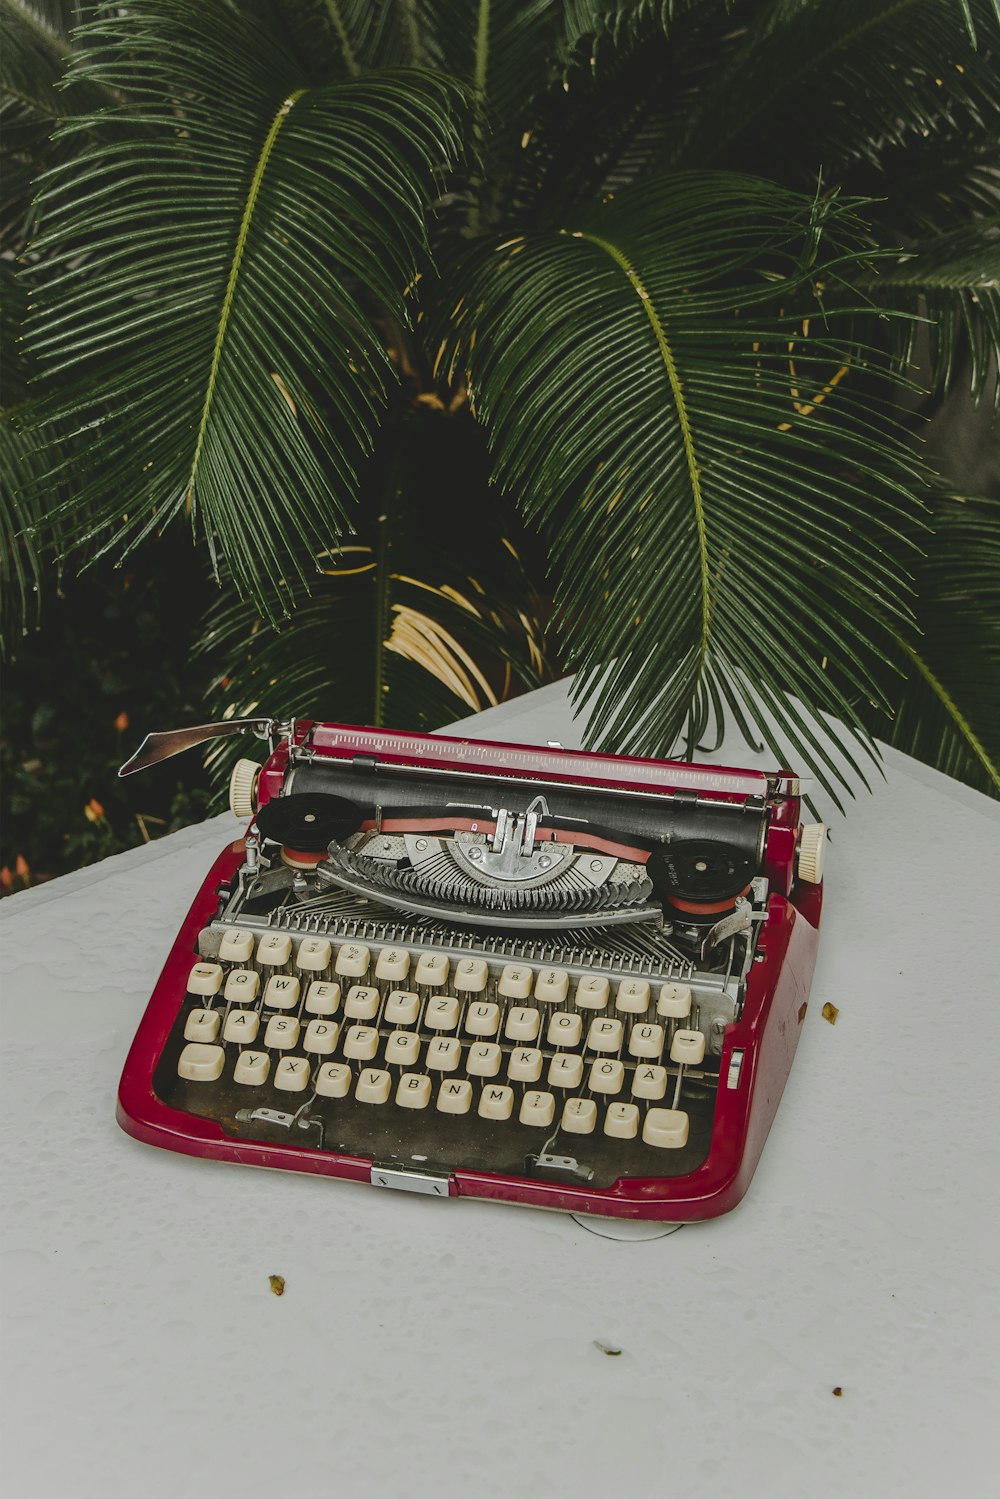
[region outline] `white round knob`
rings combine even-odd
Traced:
[[[827,825],[823,823],[802,825],[797,858],[797,872],[799,878],[809,883],[817,884],[821,881],[826,843]]]
[[[261,767],[257,762],[241,758],[235,764],[232,772],[229,789],[230,808],[235,816],[242,819],[253,817],[257,809],[256,791],[258,778]]]

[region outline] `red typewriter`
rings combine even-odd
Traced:
[[[799,783],[789,775],[308,722],[249,719],[149,736],[122,775],[217,735],[251,731],[269,743],[264,764],[240,759],[231,778],[231,807],[249,826],[216,860],[185,919],[130,1049],[120,1086],[118,1121],[136,1139],[193,1155],[315,1173],[439,1196],[486,1198],[606,1217],[683,1223],[722,1214],[740,1202],[756,1167],[794,1055],[814,964],[822,897],[823,824],[800,825]]]

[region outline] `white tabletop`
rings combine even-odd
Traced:
[[[361,1496],[713,1496],[916,1496],[984,1492],[998,1469],[1000,1408],[995,936],[1000,806],[889,750],[883,782],[834,823],[819,962],[797,1060],[747,1199],[731,1216],[644,1241],[612,1242],[566,1216],[462,1200],[432,1200],[334,1181],[191,1159],[135,1143],[114,1124],[116,1082],[132,1035],[182,916],[215,853],[237,830],[229,814],[3,902],[3,1392],[6,1493],[171,1499]],[[562,683],[463,724],[482,736],[580,744]],[[731,738],[717,760],[760,764]],[[270,1293],[269,1274],[286,1277],[281,1299]],[[820,1015],[826,1000],[840,1008],[835,1026]]]

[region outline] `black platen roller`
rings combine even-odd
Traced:
[[[350,800],[330,793],[304,792],[276,797],[266,803],[257,813],[256,822],[259,833],[265,838],[290,849],[308,853],[324,852],[333,840],[340,841],[357,831],[367,814],[364,808]]]

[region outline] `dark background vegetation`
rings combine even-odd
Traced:
[[[997,404],[988,371],[998,336],[995,69],[1000,0],[844,0],[844,4],[742,0],[494,2],[488,72],[472,20],[490,7],[434,1],[405,8],[427,18],[424,61],[462,81],[470,111],[457,134],[481,151],[486,171],[458,169],[431,217],[439,266],[452,273],[478,234],[484,246],[570,210],[575,182],[581,202],[647,188],[658,170],[727,168],[757,173],[811,196],[830,182],[864,198],[883,245],[920,247],[885,295],[932,321],[911,347],[907,320],[886,328],[916,385],[897,415],[941,478],[923,492],[936,535],[913,566],[920,595],[881,710],[846,681],[860,727],[986,790],[992,783],[942,706],[944,681],[994,757],[1000,728],[993,668],[998,654],[998,460],[986,413]],[[403,337],[387,315],[372,316],[398,377],[375,455],[361,477],[355,536],[330,521],[330,542],[346,543],[338,565],[325,550],[307,555],[319,568],[308,600],[275,627],[238,600],[222,546],[221,591],[183,516],[117,566],[118,547],[84,571],[59,519],[36,556],[29,541],[36,514],[55,507],[48,465],[58,459],[66,493],[95,488],[113,524],[131,509],[96,437],[60,457],[60,422],[53,423],[53,450],[0,528],[12,540],[2,560],[27,573],[28,627],[5,605],[4,713],[0,730],[0,893],[11,893],[198,819],[224,805],[224,763],[211,776],[195,753],[123,782],[115,771],[148,731],[207,720],[247,706],[333,719],[436,724],[537,684],[579,661],[549,625],[561,606],[546,559],[558,553],[559,521],[545,511],[549,471],[535,495],[490,488],[484,420],[473,420],[462,363],[443,375],[431,358],[437,337]],[[39,20],[62,33],[93,7],[76,0],[0,0],[0,17],[19,21],[26,58],[47,63],[20,77],[16,55],[3,118],[16,142],[0,197],[9,225],[0,241],[0,320],[13,337],[2,400],[12,455],[36,467],[22,408],[32,406],[35,374],[19,337],[33,276],[13,275],[28,260],[37,170],[88,146],[51,130],[69,107],[60,86],[66,44],[47,35],[38,56]],[[357,68],[330,15],[347,15],[362,65],[413,60],[394,5],[356,0],[206,0],[205,9],[185,3],[158,7],[201,27],[212,16],[260,17],[292,41],[303,79],[323,84]],[[491,683],[485,698],[449,693],[449,660],[437,674],[401,654],[384,661],[388,622],[399,609],[454,631]],[[606,593],[593,566],[563,609],[563,627],[606,615],[614,654],[623,646],[610,604],[630,596],[632,561]],[[431,279],[423,283],[430,327],[464,339],[447,273],[436,315]],[[500,457],[520,440],[522,401],[537,393],[529,378],[509,402],[514,434],[492,429]],[[216,132],[235,130],[226,86],[205,89]],[[246,536],[246,494],[234,484],[229,529]],[[627,431],[635,360],[618,390],[618,424]],[[898,666],[917,639],[923,660],[901,693]],[[480,628],[455,600],[456,586],[482,603],[488,587]],[[178,386],[154,370],[157,401],[175,408]],[[849,382],[823,407],[808,405],[818,435]],[[554,59],[549,26],[564,18],[568,50]],[[918,503],[911,517],[915,559],[926,535]],[[141,463],[149,456],[139,430],[123,447]],[[485,308],[504,315],[504,298],[484,286]],[[820,546],[811,578],[818,587],[829,558]],[[9,489],[6,451],[0,453],[0,503]],[[87,81],[74,83],[78,111],[88,109]],[[178,99],[198,96],[183,68]],[[146,295],[144,260],[136,255],[136,286]],[[546,448],[559,470],[557,422]],[[214,56],[225,85],[229,44]],[[592,421],[600,442],[607,426],[603,407]],[[622,326],[610,301],[603,327]],[[871,410],[893,406],[883,387]],[[268,494],[300,494],[272,481]],[[136,1],[133,18],[159,8]],[[126,366],[130,400],[137,365]]]

